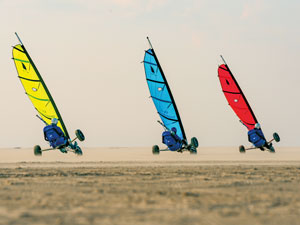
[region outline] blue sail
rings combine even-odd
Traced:
[[[177,129],[177,135],[182,139],[186,140],[186,136],[184,130],[175,102],[168,84],[161,67],[155,53],[153,47],[145,51],[144,62],[143,60],[146,77],[147,83],[150,91],[151,97],[153,101],[159,115],[163,123],[170,131],[173,126]]]

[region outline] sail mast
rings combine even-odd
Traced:
[[[220,56],[223,61],[226,66],[227,64],[225,60],[221,54]]]
[[[17,37],[22,46],[24,46],[20,38],[17,33],[16,31],[15,34]]]
[[[147,35],[147,39],[151,49],[153,49],[153,47],[150,40],[148,36]]]

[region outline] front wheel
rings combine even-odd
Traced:
[[[75,150],[75,154],[79,156],[83,156],[81,155],[83,154],[81,149],[78,145]]]
[[[240,146],[239,147],[239,152],[242,153],[246,153],[245,147],[242,145]]]
[[[274,134],[273,132],[273,137],[276,142],[279,142],[280,140],[280,139],[279,135],[275,132]]]
[[[34,146],[34,155],[37,156],[41,156],[42,154],[41,147],[39,145],[35,145],[37,146]]]
[[[84,141],[85,139],[85,137],[81,130],[77,129],[75,132],[75,134],[79,141]]]
[[[191,144],[196,148],[198,148],[199,144],[198,145],[198,141],[196,137],[192,137],[191,140]]]
[[[155,155],[160,153],[159,146],[155,145],[152,147],[152,153]]]

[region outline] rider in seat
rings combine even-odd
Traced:
[[[183,144],[181,138],[176,134],[177,130],[174,126],[173,128],[172,126],[171,131],[164,131],[162,134],[162,143],[166,144],[171,151],[176,151],[181,150]]]
[[[46,141],[49,141],[50,145],[53,148],[57,148],[58,146],[60,150],[61,149],[62,153],[66,151],[62,151],[65,146],[67,143],[67,139],[64,134],[60,127],[57,126],[58,120],[59,119],[54,118],[51,120],[51,124],[46,126],[43,130],[44,132],[44,137]],[[60,146],[62,147],[59,147]]]
[[[248,131],[248,138],[249,142],[251,142],[255,147],[260,148],[263,152],[265,146],[269,150],[272,145],[272,143],[268,144],[268,142],[266,140],[262,131],[259,123],[256,123],[254,129]]]

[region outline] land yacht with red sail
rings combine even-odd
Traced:
[[[224,63],[218,67],[218,76],[221,84],[222,90],[230,106],[238,117],[240,121],[248,130],[248,139],[254,146],[246,149],[242,144],[239,148],[240,153],[246,153],[246,150],[259,149],[263,151],[266,149],[273,154],[275,150],[272,143],[274,140],[279,143],[280,139],[278,133],[273,133],[273,139],[267,141],[263,133],[260,125],[252,109],[240,87],[228,66],[223,57],[221,56]]]

